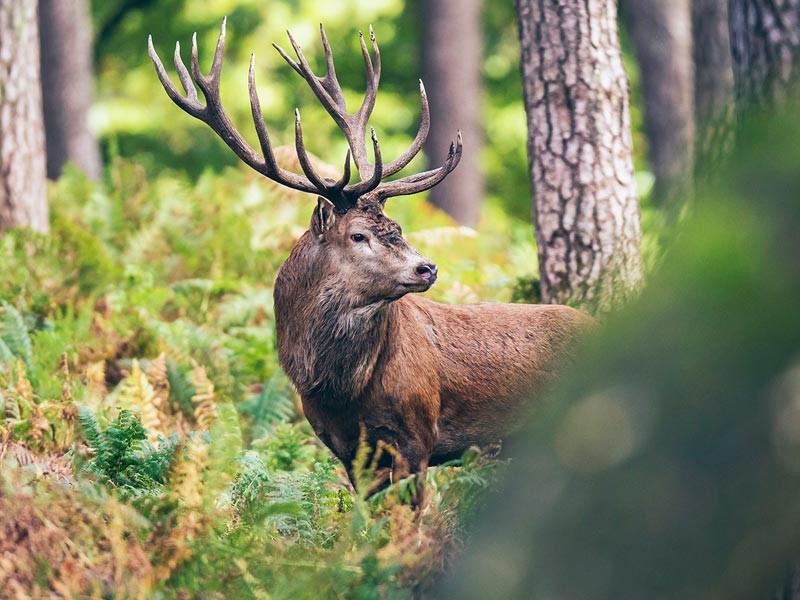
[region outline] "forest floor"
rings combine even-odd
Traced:
[[[459,552],[468,537],[470,520],[504,464],[472,451],[456,462],[429,471],[427,505],[417,514],[405,503],[411,483],[406,480],[367,500],[352,489],[341,466],[317,440],[302,415],[296,394],[277,364],[271,291],[276,270],[306,226],[312,207],[307,198],[280,190],[239,170],[205,174],[192,185],[166,174],[150,182],[136,164],[118,160],[111,168],[112,192],[70,172],[50,189],[52,233],[47,237],[14,230],[0,237],[4,261],[0,276],[0,588],[13,597],[168,597],[347,598],[406,597],[427,588]],[[418,198],[390,203],[389,213],[403,224],[411,244],[436,260],[443,275],[430,294],[443,302],[525,299],[535,277],[535,253],[529,229],[488,206],[480,232],[458,227]],[[370,464],[361,464],[360,472],[368,478]]]

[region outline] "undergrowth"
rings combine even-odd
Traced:
[[[118,161],[110,167],[111,193],[70,172],[50,189],[52,233],[47,237],[16,229],[0,235],[0,584],[3,597],[405,598],[423,592],[458,553],[469,533],[468,522],[497,475],[500,463],[477,452],[428,472],[428,502],[418,514],[408,507],[412,481],[402,481],[369,500],[353,491],[341,466],[316,439],[301,414],[298,397],[277,364],[271,286],[278,267],[305,226],[312,208],[309,200],[238,170],[203,176],[191,184],[166,174],[150,183],[135,164]],[[518,274],[531,271],[535,256],[527,236],[498,212],[488,218],[481,236],[456,226],[418,199],[402,199],[388,207],[421,252],[436,258],[444,275],[431,294],[441,300],[510,299]]]

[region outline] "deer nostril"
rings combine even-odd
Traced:
[[[437,269],[436,265],[432,264],[422,264],[416,267],[416,273],[426,280],[434,279],[437,273]]]

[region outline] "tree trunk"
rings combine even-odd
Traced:
[[[736,93],[737,113],[754,106],[765,109],[781,104],[788,96],[790,86],[800,80],[800,0],[730,0],[729,9],[730,30]]]
[[[517,0],[524,94],[528,126],[528,154],[533,193],[533,213],[538,246],[542,297],[548,303],[578,302],[603,312],[634,295],[642,277],[640,215],[633,173],[628,87],[618,40],[615,0]]]
[[[39,47],[36,0],[0,0],[0,229],[18,226],[27,226],[43,232],[48,231],[48,218],[45,179],[45,154],[39,64]]]
[[[694,42],[695,84],[695,121],[696,125],[695,144],[696,176],[702,177],[719,163],[720,159],[729,153],[733,142],[733,124],[734,88],[728,18],[728,0],[692,0],[692,34]]]
[[[101,161],[97,143],[88,126],[88,113],[91,105],[93,81],[91,27],[88,4],[85,0],[40,0],[41,67],[47,156],[47,177],[57,179],[67,161],[72,161],[92,178],[98,180],[101,176]]]
[[[649,143],[649,158],[655,178],[653,197],[656,204],[663,205],[679,203],[686,200],[691,190],[692,161],[694,140],[693,73],[690,0],[629,0],[625,5],[630,18],[632,36],[641,70],[645,125]]]
[[[459,224],[476,225],[484,192],[484,179],[480,163],[482,132],[480,123],[481,105],[482,43],[481,0],[426,0],[422,3],[424,35],[422,67],[432,115],[431,127],[425,149],[432,165],[438,166],[447,154],[450,145],[460,128],[464,141],[463,157],[456,173],[430,191],[430,201],[452,216]]]

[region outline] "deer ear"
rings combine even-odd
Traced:
[[[334,205],[330,201],[318,196],[318,203],[312,216],[311,225],[311,233],[316,236],[321,236],[332,227],[335,221]]]

